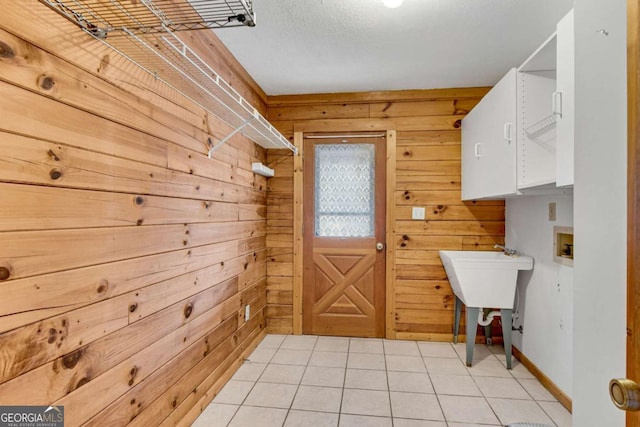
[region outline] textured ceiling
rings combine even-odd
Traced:
[[[257,24],[254,28],[242,27],[217,30],[215,32],[268,95],[484,86],[493,85],[510,67],[517,66],[554,31],[556,22],[570,10],[574,0],[406,0],[399,9],[388,9],[378,0],[254,0]]]

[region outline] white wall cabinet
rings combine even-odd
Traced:
[[[462,199],[467,200],[480,198],[497,197],[516,193],[515,178],[515,168],[516,154],[515,150],[516,98],[516,90],[517,70],[513,67],[491,90],[482,100],[465,118],[462,122]]]
[[[573,146],[574,142],[573,95],[574,56],[573,51],[573,11],[559,22],[556,32],[519,67],[510,70],[505,76],[462,121],[462,199],[499,198],[521,194],[533,194],[540,190],[547,191],[573,185]]]
[[[574,81],[575,70],[574,37],[574,13],[572,9],[559,23],[557,27],[557,58],[556,85],[559,98],[561,115],[557,123],[556,136],[556,183],[558,187],[570,186],[574,184]]]

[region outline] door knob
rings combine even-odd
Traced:
[[[634,381],[624,378],[619,379],[612,379],[609,384],[609,394],[615,406],[622,410],[629,411],[636,411],[640,410],[640,385]]]
[[[378,251],[382,251],[384,248],[384,244],[380,242],[376,243],[376,248]]]

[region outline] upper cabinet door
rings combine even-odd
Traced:
[[[555,105],[561,114],[557,122],[556,137],[556,185],[560,187],[574,185],[574,15],[573,10],[558,23],[557,30],[557,91],[555,95]]]
[[[516,193],[516,105],[517,71],[514,67],[501,79],[481,101],[462,121],[462,199],[466,200],[486,198],[502,198]]]

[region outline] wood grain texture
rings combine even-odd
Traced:
[[[636,382],[640,381],[640,316],[638,312],[640,305],[640,181],[638,175],[640,171],[640,60],[640,5],[638,0],[627,0],[627,89],[628,93],[627,104],[628,168],[627,218],[628,222],[627,255],[627,327],[626,376]],[[640,412],[626,412],[626,427],[640,427]]]
[[[286,96],[268,97],[268,113],[280,130],[291,136],[320,129],[329,132],[351,129],[360,131],[394,129],[395,146],[387,168],[390,172],[387,236],[387,294],[386,337],[402,339],[451,340],[453,330],[452,293],[438,255],[438,250],[492,250],[495,243],[503,243],[505,214],[503,201],[462,202],[460,194],[461,184],[461,143],[460,120],[487,93],[487,88],[451,89]],[[293,165],[292,156],[281,150],[268,150],[268,163],[277,170],[278,179],[269,181],[267,246],[274,256],[267,258],[269,295],[268,300],[267,325],[269,331],[277,333],[296,333],[295,317],[290,319],[285,308],[296,303],[292,285],[294,270],[283,256],[294,251],[294,238],[287,228],[293,228],[294,196]],[[425,207],[425,220],[411,220],[413,207]]]
[[[266,330],[267,290],[267,228],[277,231],[272,241],[283,242],[284,252],[292,246],[285,239],[288,222],[267,224],[267,179],[251,173],[252,161],[266,161],[266,150],[237,134],[209,160],[206,155],[207,141],[223,138],[230,130],[222,121],[165,86],[38,2],[25,6],[23,1],[5,5],[0,21],[0,44],[9,55],[0,55],[0,195],[0,288],[0,403],[26,405],[54,404],[67,406],[67,425],[189,425],[241,364]],[[190,32],[182,38],[216,67],[222,76],[261,111],[265,112],[264,94],[211,32]],[[269,290],[286,300],[286,285],[275,282]],[[286,253],[272,253],[286,271]],[[244,306],[251,305],[251,319],[244,321]]]

